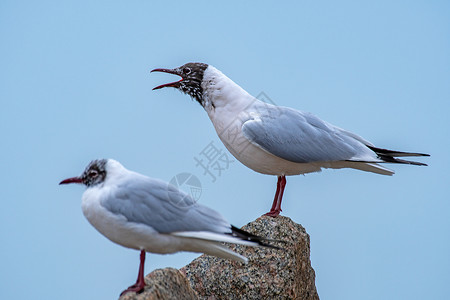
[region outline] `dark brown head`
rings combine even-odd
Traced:
[[[60,182],[60,184],[78,183],[86,185],[87,187],[91,187],[101,183],[105,180],[107,172],[106,171],[106,165],[109,160],[103,159],[98,159],[100,160],[95,160],[91,162],[86,168],[82,175],[78,177],[74,177],[66,179]]]
[[[157,86],[152,90],[160,89],[166,87],[172,87],[176,88],[184,93],[189,95],[201,104],[202,104],[203,100],[203,90],[201,85],[203,78],[204,73],[208,66],[207,64],[201,63],[188,63],[180,67],[173,69],[162,69],[160,68],[152,70],[151,72],[163,72],[180,76],[182,78],[178,81],[177,81]]]

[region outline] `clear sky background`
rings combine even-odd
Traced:
[[[0,1],[0,91],[1,173],[0,246],[2,265],[0,273],[0,298],[8,299],[113,299],[137,278],[139,253],[114,244],[102,236],[85,220],[80,208],[82,186],[57,186],[62,179],[80,174],[91,159],[116,158],[129,169],[168,181],[181,172],[193,173],[201,181],[203,190],[199,201],[219,211],[234,225],[241,226],[270,210],[277,178],[256,173],[235,161],[213,182],[193,160],[210,142],[226,153],[202,107],[174,89],[151,91],[154,86],[177,79],[167,74],[149,74],[156,67],[176,67],[190,61],[206,62],[215,66],[253,95],[263,92],[276,104],[312,112],[331,123],[359,134],[380,147],[429,153],[432,157],[421,160],[430,167],[391,166],[397,173],[392,177],[352,170],[326,170],[321,173],[289,177],[283,203],[283,214],[304,226],[311,237],[311,261],[316,273],[316,285],[321,299],[450,299],[450,184],[448,175],[450,140],[450,3],[446,1],[296,1],[274,4],[270,1],[175,2],[125,1]],[[198,255],[180,254],[147,256],[146,273],[161,267],[181,267]]]

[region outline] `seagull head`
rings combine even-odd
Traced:
[[[91,187],[97,185],[101,183],[105,180],[107,174],[106,167],[108,160],[106,159],[100,159],[91,161],[81,176],[69,178],[62,181],[58,184],[64,184],[77,183],[86,185],[87,187]]]
[[[203,100],[203,91],[202,86],[203,76],[205,71],[208,67],[208,65],[203,63],[188,63],[174,69],[170,69],[158,68],[151,71],[152,72],[161,72],[178,75],[182,78],[177,81],[164,84],[158,86],[152,89],[154,90],[159,89],[166,87],[173,87],[190,96],[201,104]]]

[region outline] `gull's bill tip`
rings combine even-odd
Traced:
[[[170,69],[160,68],[156,68],[150,71],[151,73],[154,72],[163,72],[165,73],[176,74],[174,70]]]
[[[150,71],[151,73],[154,72],[160,72],[172,74],[180,76],[182,78],[178,81],[172,82],[165,84],[163,84],[153,88],[152,90],[155,90],[160,89],[166,87],[174,87],[176,88],[180,82],[184,80],[184,78],[174,69],[157,68]]]
[[[59,183],[60,185],[64,184],[79,183],[83,183],[83,182],[82,178],[78,177],[71,177],[73,178],[68,178],[64,180],[63,180]]]

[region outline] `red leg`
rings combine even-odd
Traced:
[[[278,176],[276,192],[275,195],[272,206],[270,211],[273,211],[275,209],[276,205],[276,204],[280,190],[281,176]]]
[[[281,211],[281,204],[285,186],[286,184],[286,179],[284,175],[280,176],[278,176],[277,186],[277,190],[275,196],[271,210],[267,213],[265,215],[269,216],[274,217],[278,216]]]
[[[129,292],[134,292],[139,293],[143,291],[145,286],[144,273],[144,269],[145,257],[146,253],[145,250],[141,250],[140,255],[140,263],[137,281],[136,282],[135,284],[129,287],[120,294],[120,296],[121,296]]]
[[[281,206],[282,199],[283,197],[284,191],[286,184],[286,180],[285,176],[282,176],[282,178],[280,186],[280,190],[278,199],[276,208],[275,209],[278,213],[282,211]]]

